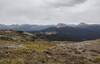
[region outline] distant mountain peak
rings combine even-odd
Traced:
[[[81,26],[87,26],[89,24],[87,24],[83,22],[82,22],[78,25]]]
[[[59,23],[55,26],[58,28],[66,27],[67,25],[63,23]]]

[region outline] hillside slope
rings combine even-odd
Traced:
[[[95,39],[93,40],[98,39],[100,38],[100,32],[99,34],[100,30],[100,26],[98,25],[77,25],[79,26],[71,27],[73,26],[59,27],[60,28],[56,27],[51,27],[40,31],[41,34],[41,32],[45,35],[46,35],[47,38],[53,40],[60,40],[64,41],[68,40],[75,41],[80,41],[91,40]],[[49,35],[46,33],[54,33],[56,34]],[[54,37],[54,38],[53,39],[53,37]]]
[[[0,64],[100,64],[100,40],[87,41],[83,42],[77,42],[61,41],[54,41],[50,42],[46,41],[26,41],[18,43],[19,42],[13,41],[7,41],[4,40],[0,41]]]

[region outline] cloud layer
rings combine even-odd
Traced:
[[[77,23],[81,22],[92,23],[100,23],[100,0],[0,0],[0,23],[3,24],[27,24],[25,23],[32,24],[49,24],[64,23]]]
[[[86,1],[88,0],[46,0],[44,1],[50,5],[50,6],[57,7],[65,7],[68,6],[66,7],[77,5],[85,2]]]

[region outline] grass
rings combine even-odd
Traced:
[[[0,48],[0,64],[66,64],[64,63],[68,64],[72,64],[71,61],[76,62],[76,64],[90,64],[87,62],[85,62],[83,57],[79,56],[74,56],[68,53],[67,55],[67,46],[64,50],[64,48],[59,48],[51,49],[55,47],[56,47],[56,43],[54,43],[46,41],[32,41],[18,42],[18,43],[15,41],[2,41],[4,40],[0,41],[0,45],[5,45],[10,44],[8,45],[16,44],[14,45],[18,44],[16,45],[22,45],[22,47],[16,48],[12,49],[14,48],[3,48],[5,49]],[[99,63],[100,61],[100,56],[96,56],[95,59],[93,56],[94,61],[92,62]],[[59,54],[54,53],[56,52]],[[49,49],[51,50],[48,50]],[[48,52],[50,53],[47,53]]]
[[[18,58],[14,59],[15,58],[11,59],[4,59],[0,60],[0,64],[24,64],[24,63],[23,59]]]
[[[94,60],[95,63],[99,63],[98,62],[100,63],[100,56],[96,56],[96,58]]]
[[[34,64],[36,62],[46,62],[47,60],[47,59],[44,55],[40,54],[44,51],[49,50],[47,49],[55,47],[57,46],[53,43],[52,43],[45,41],[28,41],[24,42],[23,44],[23,42],[18,45],[23,45],[23,47],[20,47],[16,49],[11,48],[5,49],[0,49],[0,52],[3,52],[1,53],[0,54],[0,64],[23,64],[27,63],[30,64]],[[0,45],[5,45],[9,44],[10,45],[15,44],[15,46],[17,42],[11,41],[2,41],[4,40],[0,41]],[[36,53],[36,55],[32,55],[35,53]],[[36,52],[33,52],[34,51]]]
[[[18,42],[12,41],[0,40],[0,45],[4,45],[11,44],[16,44]]]
[[[34,50],[38,52],[42,52],[50,48],[56,47],[57,46],[53,44],[45,41],[35,41],[34,43],[30,42],[26,44],[24,44],[24,48],[30,50]]]

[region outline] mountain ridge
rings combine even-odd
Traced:
[[[52,27],[62,28],[67,26],[70,27],[85,27],[89,25],[91,25],[89,24],[83,23],[77,24],[79,25],[69,24],[59,23],[56,25],[37,25],[33,24],[35,25],[25,24],[20,25],[14,24],[10,25],[0,24],[0,30],[8,30],[6,29],[11,30],[24,31],[38,31],[46,29]],[[91,24],[92,25],[97,25],[98,26],[100,24]]]

